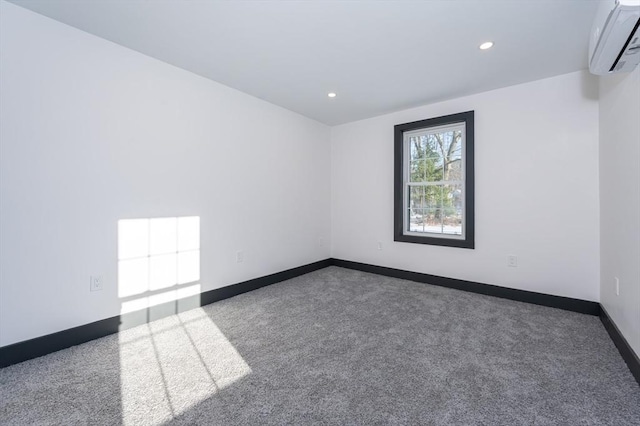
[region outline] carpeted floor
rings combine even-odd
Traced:
[[[640,390],[597,317],[590,316],[332,267],[69,349],[0,370],[0,425],[80,424],[85,425],[304,425],[308,424],[351,425],[640,425]]]

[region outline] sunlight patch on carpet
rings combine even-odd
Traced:
[[[251,368],[225,336],[201,308],[190,311],[120,333],[120,354],[122,413],[124,425],[147,424],[160,424],[177,417],[204,400],[213,397],[221,390],[251,373]]]

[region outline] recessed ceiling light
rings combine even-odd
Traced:
[[[336,93],[332,92],[330,92],[329,94],[328,92],[328,97],[331,98],[335,98],[337,96]]]
[[[479,47],[482,50],[486,50],[491,48],[494,44],[493,42],[490,41],[482,43]]]

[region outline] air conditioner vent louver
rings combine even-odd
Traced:
[[[640,24],[640,0],[607,0],[602,2],[598,11],[593,25],[589,48],[589,69],[593,74],[604,75],[613,72],[628,72],[633,70],[640,61],[640,38],[638,33]]]
[[[614,70],[613,71],[613,72],[617,72],[623,68],[626,63],[625,61],[619,61]]]

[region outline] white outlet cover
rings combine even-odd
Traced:
[[[94,292],[95,291],[101,291],[103,288],[103,281],[102,276],[91,276],[90,279],[90,291]]]

